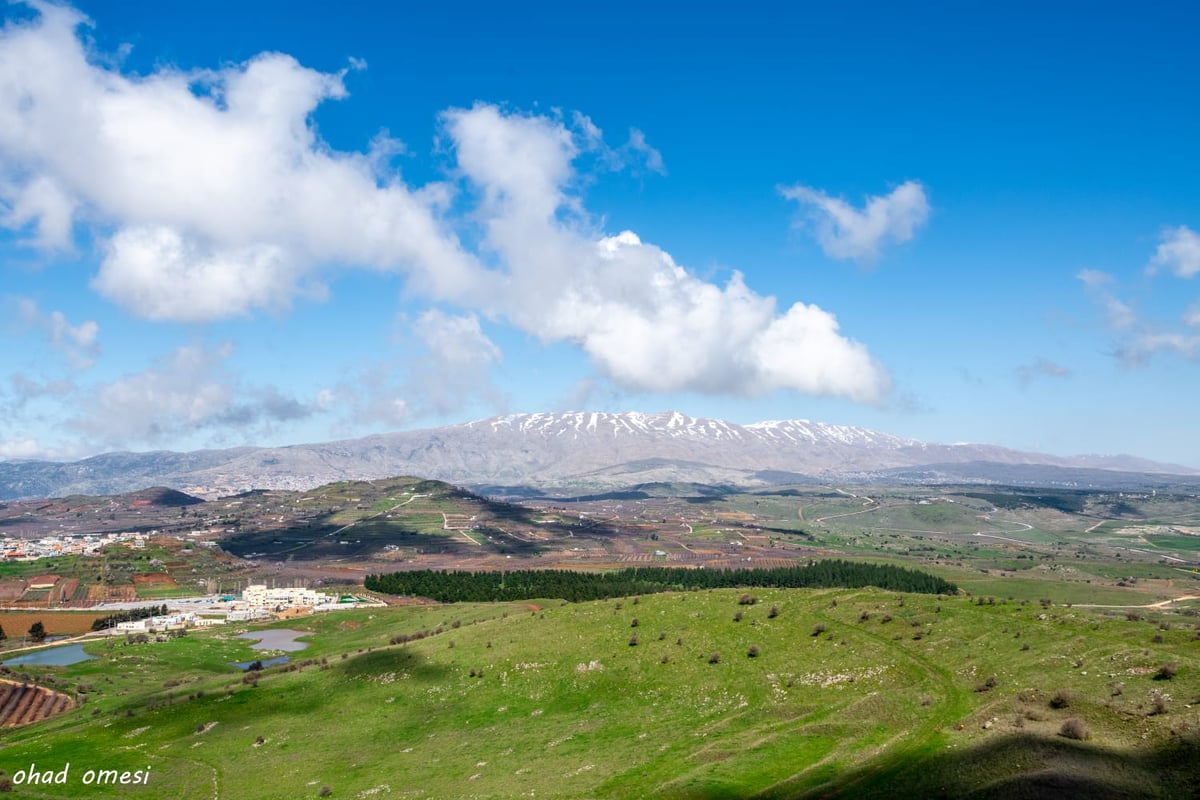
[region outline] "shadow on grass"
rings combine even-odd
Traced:
[[[767,792],[762,797],[795,798],[967,798],[971,800],[1034,800],[1070,798],[1093,800],[1132,800],[1136,798],[1192,798],[1200,796],[1200,738],[1177,738],[1159,746],[1129,752],[1066,739],[1021,735],[996,739],[967,749],[949,749],[928,757],[894,757],[868,763],[808,792]]]
[[[449,667],[432,663],[425,657],[408,646],[399,645],[354,655],[338,663],[340,669],[347,678],[356,679],[368,679],[405,674],[416,680],[441,681],[450,676]]]

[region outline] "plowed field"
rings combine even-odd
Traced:
[[[28,724],[48,718],[68,710],[74,706],[74,701],[70,696],[39,686],[0,680],[0,727],[10,727]]]

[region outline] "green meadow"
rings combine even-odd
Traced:
[[[4,732],[0,764],[18,797],[270,798],[335,797],[489,798],[994,797],[1193,797],[1200,788],[1194,734],[1200,724],[1200,651],[1191,610],[1128,614],[1017,600],[901,594],[876,590],[727,590],[659,594],[576,604],[559,601],[359,609],[296,620],[310,646],[286,665],[246,674],[229,664],[277,654],[253,651],[233,626],[158,643],[100,642],[87,646],[97,659],[5,677],[35,680],[79,697],[80,708],[46,722]],[[63,784],[28,783],[30,766],[39,777],[64,778]],[[125,772],[130,783],[97,784]]]

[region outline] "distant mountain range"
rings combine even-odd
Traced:
[[[573,494],[624,488],[647,483],[695,483],[749,487],[808,482],[977,483],[1114,488],[1180,484],[1200,486],[1200,470],[1125,456],[1080,456],[1065,458],[976,444],[931,444],[856,427],[796,420],[770,421],[744,425],[668,412],[654,414],[575,412],[515,414],[439,428],[398,432],[336,442],[264,448],[249,447],[189,452],[109,453],[74,462],[0,461],[0,499],[119,493],[151,486],[165,486],[206,497],[260,488],[308,489],[332,481],[414,475],[495,492]]]

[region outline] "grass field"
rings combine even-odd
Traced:
[[[255,657],[237,627],[156,644],[126,645],[123,640],[89,646],[99,659],[38,672],[83,698],[83,707],[56,719],[6,733],[0,766],[10,776],[36,762],[38,770],[71,768],[64,786],[17,786],[20,796],[55,798],[103,796],[261,798],[339,797],[516,798],[740,798],[1005,796],[1194,797],[1197,771],[1191,733],[1199,724],[1200,662],[1191,624],[1162,625],[1151,614],[1138,621],[1055,605],[897,594],[868,590],[756,590],[754,605],[739,603],[738,589],[572,604],[553,601],[357,610],[299,620],[310,646],[288,667],[269,668],[252,684],[228,663]],[[86,769],[149,770],[147,784],[134,787],[82,784]],[[1058,735],[1071,716],[1091,730],[1086,742]],[[1170,680],[1154,679],[1164,664],[1175,664]],[[427,635],[401,645],[389,641],[421,632]]]

